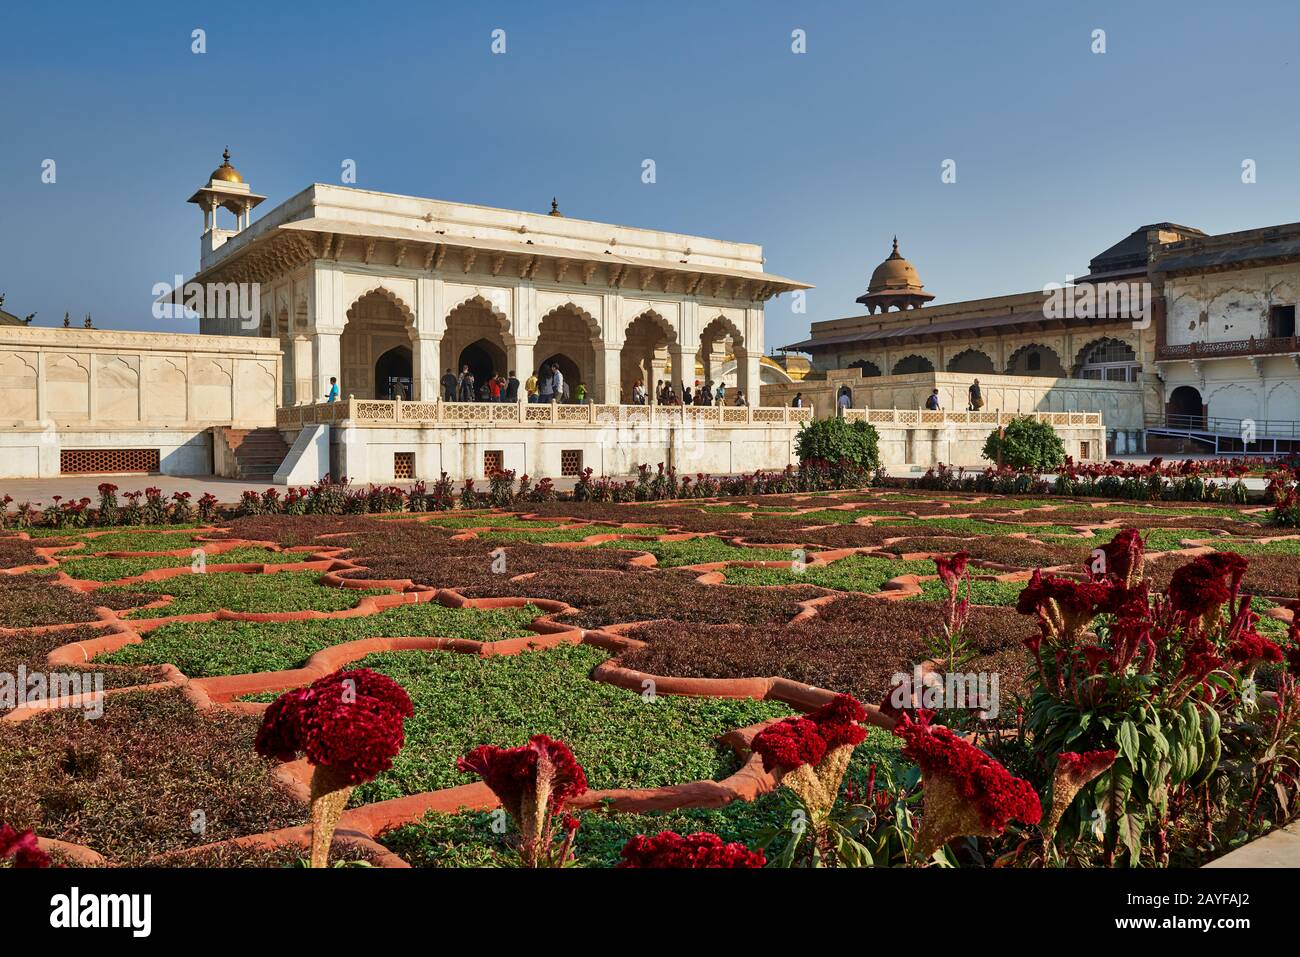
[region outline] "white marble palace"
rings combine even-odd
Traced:
[[[507,210],[316,183],[253,220],[265,197],[253,192],[227,153],[191,200],[204,214],[199,271],[187,281],[164,286],[156,306],[179,317],[184,306],[200,315],[200,335],[1,325],[0,343],[0,475],[43,476],[76,472],[159,471],[170,474],[275,475],[277,481],[310,481],[328,472],[363,481],[483,476],[500,467],[549,477],[575,473],[585,465],[610,475],[666,460],[683,468],[719,471],[782,467],[792,461],[794,433],[811,410],[757,408],[762,377],[788,379],[764,351],[764,304],[774,296],[808,285],[765,271],[761,246],[568,218],[553,200],[549,214]],[[490,375],[514,373],[522,383],[543,364],[560,368],[571,393],[586,394],[583,405],[514,403],[441,402],[440,379],[468,365],[480,384]],[[658,382],[730,381],[727,405],[682,409],[627,406],[638,380],[651,392]],[[325,402],[337,379],[338,402]]]
[[[256,283],[261,288],[260,322],[247,329],[238,319],[204,318],[202,333],[258,336],[278,342],[284,360],[283,405],[319,402],[335,375],[345,396],[386,399],[396,392],[414,400],[436,398],[442,373],[468,365],[481,383],[488,374],[516,371],[522,381],[543,363],[557,363],[570,385],[582,384],[598,404],[627,401],[635,381],[714,379],[723,361],[735,356],[737,388],[757,398],[766,300],[807,284],[765,272],[761,246],[574,219],[564,216],[553,201],[550,213],[513,211],[315,183],[250,224],[250,211],[261,201],[227,159],[191,199],[204,210],[201,268],[193,280],[201,284]],[[222,207],[236,214],[233,230],[216,225]]]

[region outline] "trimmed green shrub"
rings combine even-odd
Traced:
[[[880,465],[877,430],[871,424],[861,421],[850,423],[840,418],[817,419],[802,426],[798,434],[796,448],[801,464],[820,462],[835,465],[844,461],[862,470],[875,471]]]
[[[1001,455],[1001,464],[1020,469],[1052,470],[1063,465],[1065,460],[1064,446],[1052,425],[1029,416],[1015,417],[1000,430],[996,429],[990,433],[983,448],[983,457],[996,463]]]

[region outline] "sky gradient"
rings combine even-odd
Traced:
[[[0,16],[6,51],[0,106],[0,287],[7,310],[51,326],[90,312],[99,328],[195,330],[196,323],[154,320],[151,286],[197,269],[201,213],[185,201],[218,163],[225,145],[268,211],[313,181],[338,183],[343,160],[356,160],[359,188],[545,212],[553,194],[569,216],[762,244],[768,270],[814,284],[804,315],[792,314],[789,294],[767,304],[767,347],[805,339],[810,322],[861,313],[855,301],[895,235],[938,303],[1029,290],[1085,272],[1088,259],[1141,224],[1169,220],[1219,233],[1300,220],[1300,128],[1294,113],[1300,9],[1294,2],[994,3],[477,3],[362,4],[322,1],[309,4],[6,4]],[[491,53],[491,31],[506,30],[507,53]],[[655,159],[657,183],[641,183],[641,162]],[[807,53],[790,52],[794,29],[806,30]],[[195,28],[206,30],[207,53],[190,52]],[[1242,184],[1244,159],[1257,163],[1257,183]],[[40,180],[45,159],[57,161],[55,184]],[[956,161],[956,183],[940,182],[945,159]],[[1092,53],[1094,29],[1106,30],[1106,53]]]

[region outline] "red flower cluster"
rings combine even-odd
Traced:
[[[941,725],[932,725],[924,715],[915,721],[905,713],[900,718],[893,732],[905,741],[903,756],[919,765],[925,778],[943,777],[952,783],[964,799],[976,807],[985,826],[999,834],[1012,819],[1035,825],[1042,819],[1042,805],[1030,782],[1015,777],[1001,764]]]
[[[1103,567],[1096,569],[1092,560],[1088,564],[1089,569],[1126,587],[1133,587],[1142,577],[1145,549],[1144,543],[1139,530],[1129,527],[1115,535],[1110,542],[1099,547],[1104,563]]]
[[[255,744],[258,754],[290,761],[301,750],[314,766],[327,766],[340,772],[352,784],[364,782],[391,768],[393,759],[404,745],[403,719],[414,714],[408,694],[391,678],[368,669],[335,672],[305,687],[282,694],[266,711]]]
[[[1229,647],[1229,655],[1236,662],[1244,666],[1262,663],[1279,663],[1283,661],[1283,651],[1276,643],[1254,631],[1245,631]]]
[[[12,857],[16,868],[48,868],[51,863],[49,856],[39,847],[35,834],[30,830],[19,833],[8,825],[0,825],[0,859]]]
[[[638,835],[629,840],[622,851],[622,860],[617,866],[621,868],[760,868],[765,866],[766,860],[763,850],[752,851],[740,842],[726,843],[716,834],[704,832],[683,836],[673,831],[664,831],[654,836]]]
[[[1233,552],[1217,552],[1201,556],[1175,570],[1171,578],[1168,594],[1172,606],[1189,620],[1198,619],[1217,610],[1236,596],[1248,565],[1247,560]]]
[[[949,557],[937,556],[934,560],[941,581],[950,591],[954,590],[965,574],[970,553],[963,551]]]
[[[1040,568],[1035,570],[1030,580],[1019,596],[1016,607],[1019,614],[1037,614],[1043,636],[1055,642],[1071,641],[1077,637],[1098,613],[1115,610],[1117,606],[1129,598],[1128,591],[1109,578],[1095,581],[1081,581],[1055,576],[1044,577]]]
[[[848,695],[840,694],[825,705],[805,716],[788,718],[770,725],[754,737],[751,747],[763,758],[764,767],[769,773],[779,767],[789,771],[804,765],[818,765],[829,750],[845,745],[855,746],[866,738],[866,731],[858,723],[866,718],[866,710],[857,700]]]
[[[945,625],[948,636],[951,637],[964,631],[969,617],[970,589],[969,578],[967,582],[967,597],[959,600],[959,590],[961,581],[967,574],[968,553],[963,551],[948,557],[935,557],[934,561],[941,581],[947,592],[944,604]]]
[[[544,735],[534,735],[525,746],[503,748],[493,745],[481,745],[457,760],[457,766],[461,771],[478,774],[517,821],[520,817],[525,796],[536,794],[540,767],[550,773],[548,808],[554,814],[569,800],[587,791],[586,775],[567,745]]]
[[[1091,780],[1113,764],[1117,756],[1115,749],[1080,753],[1064,752],[1058,755],[1058,773],[1064,773],[1073,778]]]
[[[805,717],[795,717],[774,723],[756,735],[752,743],[753,751],[761,755],[765,769],[771,774],[776,768],[793,769],[806,764],[813,765],[819,764],[826,752],[826,742],[821,736],[815,723]]]

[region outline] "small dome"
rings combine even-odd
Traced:
[[[210,177],[211,180],[222,181],[233,183],[244,183],[243,176],[230,164],[230,153],[227,146],[223,153],[223,162],[221,166],[214,170]]]
[[[902,257],[899,251],[897,237],[894,237],[892,254],[873,271],[869,284],[868,293],[884,292],[902,290],[922,290],[923,285],[915,268],[909,261]]]
[[[563,217],[564,214],[559,210],[557,201],[555,197],[552,198],[551,209],[548,215],[556,217]]]

